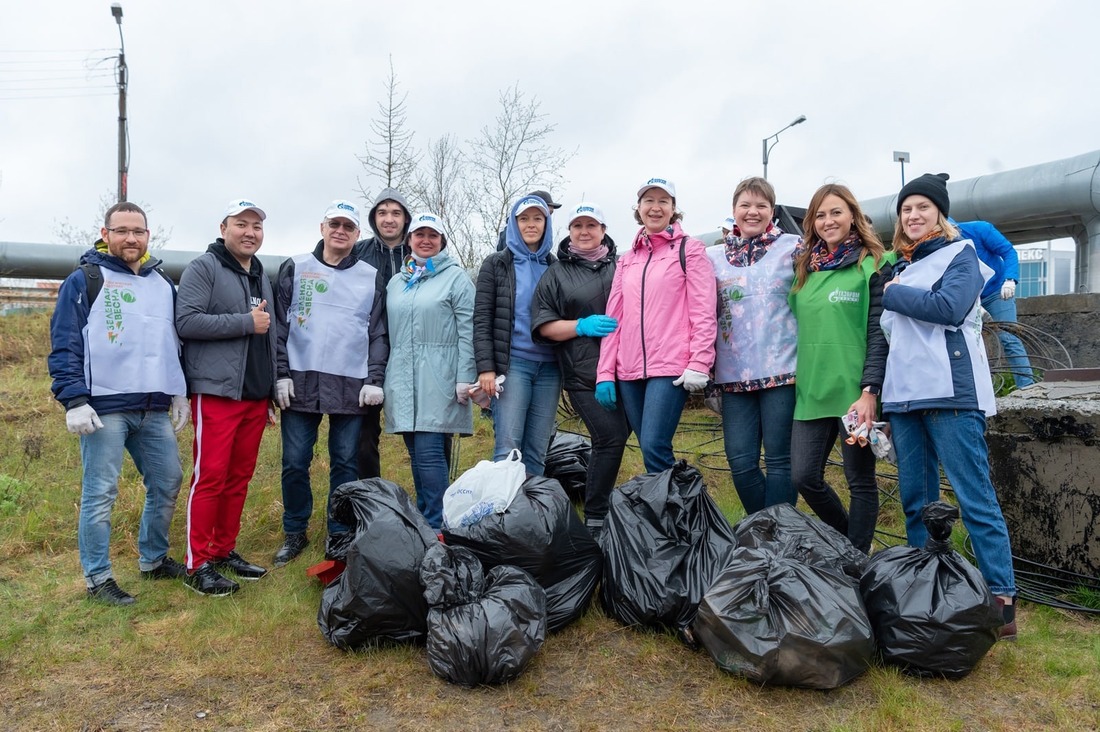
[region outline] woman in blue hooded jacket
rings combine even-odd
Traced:
[[[531,314],[536,285],[554,258],[551,252],[553,244],[549,210],[542,198],[528,194],[513,206],[505,231],[506,247],[485,259],[478,275],[474,311],[474,348],[479,387],[491,398],[495,435],[494,460],[502,460],[513,449],[520,449],[527,473],[543,476],[545,455],[553,432],[561,388],[561,376],[553,347],[533,340],[531,330]]]

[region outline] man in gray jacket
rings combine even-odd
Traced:
[[[267,570],[244,560],[235,550],[242,512],[265,425],[275,417],[271,406],[276,378],[275,344],[269,311],[274,296],[260,260],[254,256],[263,243],[265,212],[247,199],[233,199],[226,208],[220,228],[221,236],[185,268],[178,291],[175,325],[184,345],[184,369],[191,398],[194,427],[194,466],[187,506],[187,587],[207,596],[224,596],[239,590],[239,584],[223,576],[218,570],[230,570],[241,580],[259,580]]]
[[[284,544],[274,556],[275,567],[283,566],[299,555],[308,543],[306,532],[313,508],[310,468],[321,419],[328,414],[329,497],[338,485],[358,479],[357,456],[362,415],[372,407],[376,413],[383,400],[382,387],[389,350],[385,320],[386,284],[377,268],[355,257],[353,250],[359,230],[359,211],[352,202],[337,199],[330,204],[320,225],[321,240],[311,252],[285,260],[279,271],[275,289],[278,375],[275,400],[282,411],[282,480]],[[335,553],[351,529],[329,517],[328,526],[330,553]]]
[[[400,192],[392,188],[385,188],[378,195],[373,206],[368,212],[367,221],[375,236],[357,242],[353,251],[354,257],[375,267],[379,271],[384,293],[386,283],[399,271],[410,252],[406,239],[410,222],[410,216],[406,200]],[[379,443],[381,431],[381,418],[382,408],[380,404],[366,408],[362,419],[357,460],[359,478],[380,477]]]

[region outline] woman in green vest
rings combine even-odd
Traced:
[[[879,326],[883,286],[892,276],[893,251],[888,253],[849,189],[841,184],[826,184],[815,192],[804,217],[804,244],[795,259],[795,281],[788,301],[798,322],[796,400],[791,442],[792,483],[819,518],[845,535],[864,553],[870,550],[878,513],[878,490],[875,476],[876,460],[870,446],[841,444],[845,476],[850,490],[850,510],[846,510],[835,491],[825,480],[825,468],[838,434],[847,435],[840,418],[853,412],[861,424],[875,422],[884,375],[888,344]]]

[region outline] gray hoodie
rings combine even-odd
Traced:
[[[405,258],[411,251],[405,240],[411,220],[411,216],[405,197],[394,188],[385,188],[378,195],[366,218],[374,236],[357,242],[352,253],[356,258],[374,266],[382,275],[384,282],[388,282],[396,272],[400,271]],[[404,211],[406,219],[402,234],[402,243],[392,249],[385,244],[375,225],[375,216],[378,206],[387,201],[397,202]]]

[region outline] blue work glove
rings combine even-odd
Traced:
[[[612,381],[597,382],[595,393],[595,397],[598,403],[607,410],[612,411],[617,410],[617,400],[615,383]]]
[[[615,318],[605,315],[591,315],[577,320],[576,329],[577,336],[602,337],[608,335],[616,330],[618,323]]]

